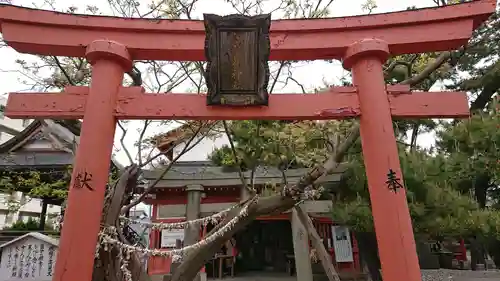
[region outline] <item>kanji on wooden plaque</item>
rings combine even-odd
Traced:
[[[268,92],[269,70],[268,63],[270,51],[269,29],[271,22],[271,15],[248,16],[235,14],[236,15],[221,16],[210,14],[204,14],[204,23],[206,31],[205,50],[207,65],[205,72],[205,77],[208,89],[207,100],[208,105],[233,105],[247,106],[268,104]]]

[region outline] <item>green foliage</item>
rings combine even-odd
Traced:
[[[480,234],[500,237],[498,222],[500,211],[480,209],[474,199],[469,196],[462,194],[451,186],[446,170],[438,171],[443,168],[440,157],[433,157],[420,152],[410,153],[404,151],[400,152],[403,172],[414,230],[416,234],[429,237],[462,237],[475,234]],[[335,203],[332,212],[333,218],[336,222],[348,225],[357,231],[373,231],[373,224],[369,198],[363,164],[359,162],[357,167],[353,164],[350,170],[347,189]]]
[[[458,188],[464,178],[473,178],[477,173],[486,171],[498,173],[498,123],[498,113],[495,111],[477,115],[468,120],[457,124],[449,123],[443,124],[440,132],[438,145],[432,155],[428,151],[416,149],[410,150],[404,144],[399,147],[401,164],[415,233],[419,235],[437,237],[456,237],[481,234],[487,236],[499,236],[498,226],[499,212],[495,210],[481,209],[468,191],[464,192]],[[352,123],[346,122],[297,122],[293,123],[252,121],[231,122],[231,134],[239,160],[244,168],[249,169],[255,165],[260,164],[281,166],[285,163],[293,163],[294,167],[307,167],[325,161],[333,134],[345,132]],[[357,143],[346,158],[348,169],[339,188],[335,189],[336,200],[332,214],[335,221],[349,225],[357,231],[373,231],[373,224],[363,160],[359,143]],[[230,147],[223,147],[212,154],[211,160],[220,165],[233,167],[237,165]]]
[[[466,90],[473,94],[474,99],[482,99],[487,102],[491,101],[498,89],[500,81],[500,62],[498,54],[500,53],[500,47],[496,42],[500,42],[500,11],[497,6],[497,12],[485,24],[481,26],[474,32],[473,37],[469,42],[467,50],[461,56],[457,57],[457,68],[450,72],[453,83],[449,85],[449,88]],[[473,109],[482,109],[485,107],[481,106]],[[468,75],[463,75],[464,71]]]
[[[261,165],[277,166],[285,168],[310,167],[326,160],[327,152],[328,148],[331,147],[331,136],[337,133],[341,139],[352,124],[348,121],[340,122],[336,121],[320,122],[311,121],[299,122],[265,121],[234,121],[229,124],[231,138],[234,143],[238,160],[235,161],[232,150],[229,146],[225,146],[220,149],[216,149],[210,156],[210,160],[219,165],[224,166],[234,167],[240,164],[243,169],[251,169],[256,166]]]
[[[491,176],[491,191],[497,191],[500,180],[500,111],[494,105],[490,110],[485,112],[480,112],[474,115],[468,120],[455,124],[445,124],[444,129],[438,133],[437,149],[447,155],[447,163],[455,173],[455,181],[474,180],[476,176],[485,174]],[[500,200],[497,194],[495,200]],[[495,197],[494,193],[489,195]]]
[[[68,188],[71,179],[72,167],[68,166],[65,170],[53,170],[49,171],[37,170],[21,171],[7,170],[0,173],[0,192],[8,194],[12,194],[15,192],[21,192],[32,198],[36,198],[49,199],[61,202],[67,198],[68,192]],[[10,211],[16,211],[21,207],[22,203],[13,196],[9,196],[4,204],[7,204]],[[112,167],[109,176],[109,183],[115,182],[118,178],[118,170],[116,167]]]
[[[433,155],[424,150],[416,150],[410,151],[404,147],[400,147],[400,158],[414,229],[417,235],[422,235],[454,237],[476,234],[500,237],[498,221],[500,217],[500,211],[493,208],[481,210],[471,192],[472,184],[462,188],[464,182],[471,182],[480,175],[485,174],[491,175],[492,181],[490,187],[489,199],[498,204],[499,200],[498,191],[500,164],[500,129],[500,117],[496,108],[492,108],[489,112],[480,113],[467,120],[457,123],[444,123],[442,130],[438,132],[438,143]],[[335,221],[347,224],[357,230],[366,231],[373,228],[366,177],[361,155],[351,155],[349,167],[344,185],[337,193],[339,201],[335,203],[333,214]]]
[[[16,222],[10,226],[2,228],[4,229],[2,230],[19,231],[36,231],[40,230],[40,225],[39,220],[30,217],[26,222],[22,220],[20,220]],[[50,224],[46,223],[44,229],[46,231],[54,231],[54,229]]]
[[[69,183],[69,173],[66,171],[40,171],[33,170],[29,171],[3,171],[3,172],[0,178],[0,192],[10,194],[17,191],[22,192],[32,198],[43,198],[58,199],[62,200],[66,198],[68,192],[67,188]],[[20,208],[20,202],[9,199],[7,203],[12,211]]]
[[[451,124],[444,126],[440,135],[440,141],[435,154],[431,155],[426,151],[417,149],[409,151],[405,145],[400,145],[400,157],[408,198],[408,202],[416,235],[457,237],[475,234],[498,235],[498,212],[491,210],[482,210],[468,192],[462,193],[458,188],[460,175],[465,174],[471,177],[483,168],[498,164],[499,155],[496,146],[498,139],[498,114],[484,114],[475,116],[468,121],[455,125]],[[326,159],[329,144],[333,135],[339,131],[341,136],[352,123],[346,122],[303,122],[287,123],[275,121],[270,122],[254,121],[231,122],[231,135],[239,160],[244,168],[249,169],[255,165],[260,164],[281,166],[285,163],[293,163],[295,167],[309,167]],[[335,221],[349,225],[359,231],[369,231],[373,229],[369,196],[363,160],[358,142],[351,150],[347,158],[349,168],[340,187],[335,190],[337,200],[333,212]],[[224,147],[212,153],[211,160],[220,165],[233,167],[237,165],[230,147]],[[441,146],[452,141],[462,143],[463,149],[447,150]],[[469,160],[473,151],[478,157],[478,163]],[[498,166],[494,166],[495,171],[499,171]]]

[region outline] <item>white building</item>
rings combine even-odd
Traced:
[[[42,200],[28,197],[19,192],[15,192],[14,194],[0,194],[0,230],[11,225],[16,222],[21,220],[27,222],[30,218],[39,220],[42,209]],[[52,221],[50,220],[60,213],[60,206],[52,205],[47,205],[47,213],[46,222],[50,224]],[[15,202],[14,206],[9,202]],[[12,211],[13,207],[17,207]]]
[[[0,109],[1,107],[0,114],[0,144],[8,140],[20,132],[30,124],[32,120],[28,119],[11,119],[4,116],[4,110],[7,100],[8,99],[0,95]]]
[[[149,245],[149,240],[150,228],[145,227],[141,224],[130,224],[131,229],[139,236],[140,240],[143,245]],[[151,218],[149,217],[148,213],[145,209],[141,208],[135,208],[129,211],[129,218],[134,220],[139,221],[146,223],[150,223],[151,222]]]
[[[42,208],[42,201],[38,199],[33,199],[26,196],[19,192],[12,194],[0,194],[0,230],[20,220],[26,221],[30,218],[39,219]],[[0,97],[0,145],[11,139],[28,127],[32,120],[26,119],[11,119],[4,116],[3,111],[7,101],[6,97]],[[57,214],[61,211],[59,206],[48,205],[47,210],[47,217],[50,218],[53,214]],[[17,202],[17,204],[12,204],[12,202]],[[17,208],[12,209],[17,205]]]

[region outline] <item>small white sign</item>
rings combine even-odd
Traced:
[[[334,249],[336,262],[354,262],[353,256],[353,252],[350,235],[348,227],[343,226],[332,226],[333,242]]]
[[[30,233],[1,246],[0,276],[0,280],[5,281],[48,281],[52,280],[56,260],[57,250],[58,248],[56,243],[49,243],[52,239],[41,234],[37,233]]]
[[[184,229],[177,229],[167,230],[165,229],[161,231],[161,240],[160,247],[163,248],[175,248],[176,246],[176,241],[179,240],[184,241]]]

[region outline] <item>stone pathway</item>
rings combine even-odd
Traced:
[[[481,271],[461,270],[454,270],[440,269],[438,270],[422,270],[422,281],[500,281],[500,271],[496,270]]]
[[[422,281],[500,281],[500,270],[477,271],[463,270],[454,270],[441,269],[437,270],[422,270]],[[298,280],[294,277],[279,275],[271,275],[268,273],[254,273],[253,275],[232,278],[216,279],[208,279],[211,281],[219,281],[217,280],[226,281],[296,281]]]

